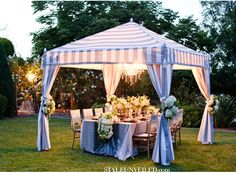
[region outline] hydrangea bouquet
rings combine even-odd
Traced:
[[[177,105],[176,107],[177,101],[175,97],[171,95],[171,96],[168,97],[164,102],[165,109],[164,107],[165,115],[165,117],[168,119],[172,119],[172,117],[176,115],[178,110],[178,109]]]
[[[49,116],[52,115],[52,114],[55,110],[55,103],[53,99],[52,98],[50,99],[44,99],[42,102],[42,110],[45,115],[45,116]]]
[[[102,113],[99,118],[98,121],[98,127],[97,131],[100,138],[100,139],[105,140],[107,140],[111,138],[113,134],[113,127],[112,129],[113,121],[113,117],[114,113],[108,112],[106,113]]]
[[[219,107],[219,102],[216,96],[215,95],[211,95],[209,99],[207,101],[207,110],[210,115],[215,115],[215,114]]]

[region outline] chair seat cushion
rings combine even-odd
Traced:
[[[81,129],[75,129],[74,132],[79,133],[81,132]]]
[[[143,133],[141,134],[137,134],[132,137],[134,138],[147,138],[148,137],[148,134],[147,133]],[[151,133],[149,135],[151,137],[155,136],[155,134]]]

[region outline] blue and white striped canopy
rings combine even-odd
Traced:
[[[178,43],[154,32],[134,22],[129,22],[107,30],[64,45],[46,52],[43,56],[43,66],[50,65],[71,65],[94,64],[162,64],[164,60],[167,63],[188,66],[209,67],[208,56],[197,52]],[[163,49],[165,53],[163,57]]]

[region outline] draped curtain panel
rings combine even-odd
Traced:
[[[40,105],[40,108],[38,116],[38,132],[37,143],[38,151],[41,151],[50,149],[51,147],[49,135],[49,125],[48,118],[43,114],[42,109],[42,105]],[[43,77],[42,92],[42,100],[46,98],[51,98],[50,94],[49,94],[52,87],[54,81],[59,70],[60,66],[56,65],[58,66],[45,66],[43,69],[44,73]]]
[[[113,95],[115,92],[119,83],[121,76],[120,68],[119,64],[104,64],[102,69],[104,81],[106,92],[107,95]]]
[[[213,120],[213,116],[208,113],[207,109],[207,105],[206,104],[204,111],[202,119],[201,124],[198,135],[198,141],[202,142],[202,144],[213,144],[214,140],[214,133]],[[192,71],[196,81],[201,92],[207,100],[209,99],[210,95],[210,73],[208,68],[204,68],[194,67],[193,69],[192,67]]]
[[[160,122],[160,126],[158,127],[157,136],[153,152],[152,159],[154,162],[159,163],[163,165],[170,165],[171,161],[174,160],[174,154],[169,125],[169,122],[167,118],[166,119],[163,111],[161,117]],[[172,66],[171,64],[165,65],[153,64],[151,65],[147,65],[149,75],[153,85],[162,103],[162,108],[164,108],[164,104],[165,99],[169,96],[171,83],[172,73]]]

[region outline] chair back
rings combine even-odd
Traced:
[[[91,119],[89,118],[93,117],[93,109],[91,108],[87,109],[83,109],[83,119]]]
[[[148,126],[148,133],[156,133],[159,119],[158,120],[158,115],[156,114],[152,114],[150,118],[150,122]]]
[[[100,116],[103,112],[103,108],[95,108],[95,114],[96,116]]]
[[[71,118],[71,126],[73,130],[79,129],[81,124],[81,116],[79,108],[78,110],[71,110],[69,111]]]
[[[179,109],[177,112],[176,116],[174,116],[170,122],[171,129],[172,128],[181,128],[183,121],[183,109]]]
[[[177,128],[181,128],[181,127],[183,123],[183,109],[179,109],[177,113],[178,119]]]

